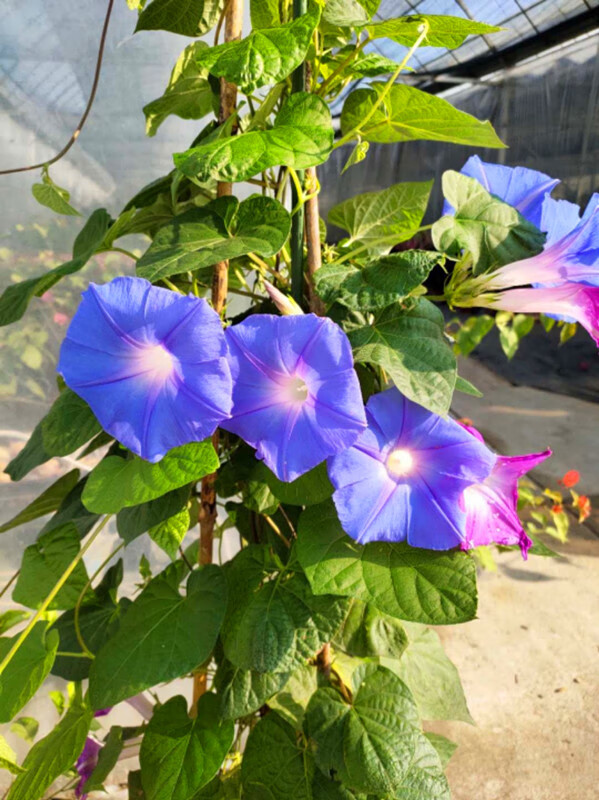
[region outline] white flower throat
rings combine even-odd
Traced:
[[[388,472],[395,477],[399,477],[407,475],[413,471],[414,463],[414,459],[409,450],[403,449],[396,449],[391,452],[387,458],[386,465]]]

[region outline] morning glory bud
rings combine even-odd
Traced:
[[[292,315],[300,315],[304,313],[302,309],[292,297],[284,294],[267,280],[263,280],[264,285],[269,296],[281,314],[285,316]]]

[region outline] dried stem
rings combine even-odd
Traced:
[[[320,672],[328,678],[331,672],[332,659],[331,652],[331,647],[330,643],[326,643],[317,655],[317,665]]]
[[[201,484],[199,521],[200,533],[200,544],[198,552],[198,560],[201,565],[212,563],[214,530],[217,515],[216,506],[216,493],[215,489],[216,473],[204,477]],[[222,314],[225,306],[228,292],[228,277],[229,261],[221,261],[214,266],[212,289],[212,304],[217,314]],[[225,42],[235,41],[241,38],[243,19],[243,0],[229,0],[225,17]],[[221,78],[220,88],[219,124],[223,123],[236,111],[237,87]],[[207,676],[205,671],[199,671],[194,676],[192,714],[195,713],[197,701],[207,691]],[[218,182],[216,194],[220,197],[232,194],[232,184],[227,182]],[[213,444],[218,453],[219,435],[218,430],[213,434]],[[232,134],[237,131],[234,124]]]
[[[93,105],[99,81],[108,27],[114,3],[114,0],[109,0],[99,44],[95,70],[92,86],[88,102],[81,118],[75,130],[67,143],[56,156],[48,160],[24,167],[1,170],[0,175],[11,174],[28,171],[51,165],[59,160],[67,153],[77,140],[81,132]]]

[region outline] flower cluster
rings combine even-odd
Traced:
[[[332,319],[294,312],[285,316],[254,314],[223,331],[219,317],[204,300],[158,288],[139,278],[118,278],[103,286],[90,285],[68,330],[57,366],[67,385],[88,403],[105,429],[126,447],[147,461],[159,461],[171,447],[208,438],[219,426],[243,438],[281,481],[292,481],[326,460],[335,491],[333,497],[343,528],[358,542],[407,541],[411,546],[435,549],[466,548],[493,541],[528,547],[516,513],[516,479],[550,453],[514,458],[497,458],[485,445],[480,436],[409,401],[395,387],[372,396],[365,409],[348,337]]]
[[[499,292],[489,297],[482,296],[475,304],[500,310],[525,313],[541,313],[569,321],[580,322],[599,346],[599,193],[592,196],[584,212],[576,204],[551,197],[550,193],[559,182],[540,172],[520,167],[513,168],[482,162],[478,155],[467,160],[462,170],[464,174],[477,179],[487,191],[513,206],[528,220],[547,235],[543,251],[537,255],[504,266],[485,278],[484,291]]]

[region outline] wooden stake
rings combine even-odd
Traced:
[[[217,473],[203,477],[201,486],[199,519],[200,535],[200,544],[198,552],[198,562],[202,565],[212,563],[214,528],[216,521],[216,496],[215,485]],[[227,302],[229,261],[221,261],[214,266],[212,288],[212,304],[217,314],[221,315]],[[225,42],[241,39],[243,19],[243,0],[229,0],[225,18]],[[223,123],[236,111],[237,87],[221,78],[220,86],[219,124]],[[194,676],[192,713],[194,713],[198,699],[207,689],[207,677],[205,672],[197,672]],[[232,195],[233,186],[230,182],[219,182],[217,186],[217,197]],[[213,444],[218,453],[219,433],[217,429],[212,438]],[[236,133],[236,126],[233,126],[232,135]]]

